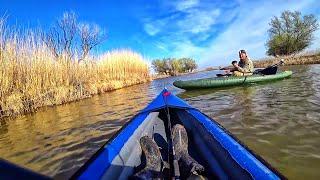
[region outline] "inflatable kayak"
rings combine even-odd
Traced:
[[[292,71],[286,71],[271,75],[256,75],[237,77],[232,77],[234,76],[228,77],[224,77],[210,78],[193,80],[183,81],[174,81],[173,85],[179,88],[187,90],[196,89],[211,88],[215,88],[231,86],[246,85],[244,84],[256,83],[265,82],[283,79],[291,76],[292,75]]]
[[[170,170],[161,178],[166,179],[176,178],[181,179],[187,178],[182,176],[188,167],[197,165],[203,171],[196,173],[208,179],[280,179],[284,178],[280,173],[241,143],[232,135],[213,120],[188,104],[165,89],[144,109],[140,112],[131,120],[92,157],[72,178],[79,179],[129,179],[140,173],[141,169],[146,170],[150,164],[147,157],[151,155],[143,150],[147,149],[142,141],[146,140],[146,136],[150,137],[149,141],[149,150],[153,148],[151,145],[156,143],[159,147],[152,150],[157,156],[152,157],[153,163],[157,160],[167,161],[167,168]],[[170,129],[179,124],[180,129],[183,127],[186,131],[189,151],[187,157],[191,161],[186,168],[181,168],[181,162],[177,161],[179,166],[174,166],[175,155],[179,152],[173,153],[172,143],[172,134],[176,134]],[[159,174],[163,173],[163,168],[158,168],[159,172],[154,171],[143,171],[148,178],[153,177],[152,173]],[[158,153],[156,149],[160,149],[162,158]],[[200,169],[199,168],[188,168],[195,171]],[[179,132],[178,137],[184,136]],[[176,167],[180,168],[177,173]]]
[[[127,123],[93,155],[70,179],[91,179],[89,180],[105,179],[109,180],[114,179],[185,179],[196,176],[200,177],[200,179],[286,179],[278,171],[270,166],[267,162],[250,150],[235,137],[215,121],[198,110],[189,105],[181,99],[164,89],[149,105],[138,113]],[[4,160],[0,161],[0,179],[49,179],[47,177],[16,166]]]

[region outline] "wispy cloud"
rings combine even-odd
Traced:
[[[175,22],[178,18],[179,20],[179,14],[171,14],[160,18],[148,18],[144,19],[144,30],[151,36],[153,36],[162,32],[168,32],[168,28],[175,27]]]
[[[160,27],[156,25],[151,23],[146,23],[144,26],[145,31],[150,35],[153,36],[160,32],[160,29],[157,27]]]
[[[184,18],[177,22],[177,24],[180,29],[181,30],[185,32],[189,32],[197,34],[198,33],[202,32],[206,32],[210,30],[213,24],[214,25],[216,21],[216,20],[220,14],[220,10],[218,9],[216,9],[208,11],[204,11],[196,9],[191,9],[193,10],[188,11],[188,13],[185,18]]]
[[[165,52],[166,53],[170,52],[167,48],[165,44],[161,42],[156,42],[154,43],[153,43],[157,48]]]
[[[176,9],[180,11],[184,11],[194,7],[198,5],[199,4],[199,0],[183,0],[185,1],[180,1],[175,4]]]

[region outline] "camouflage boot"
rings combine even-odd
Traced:
[[[147,136],[143,136],[140,140],[140,144],[142,151],[144,154],[146,158],[146,166],[140,171],[136,173],[133,177],[133,179],[139,179],[143,180],[150,179],[161,179],[162,175],[161,174],[161,168],[162,163],[161,154],[159,148],[153,139]]]
[[[182,125],[178,124],[177,124],[173,127],[172,131],[173,141],[172,141],[176,156],[176,160],[177,159],[179,164],[180,174],[186,178],[191,176],[192,175],[196,175],[204,171],[204,167],[201,165],[189,155],[188,150],[188,138],[187,133],[185,129]]]

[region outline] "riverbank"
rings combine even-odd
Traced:
[[[316,64],[320,64],[320,53],[314,53],[312,54],[306,54],[294,56],[286,56],[274,58],[264,59],[256,61],[253,62],[255,68],[264,68],[273,64],[279,63],[282,58],[284,61],[284,65],[297,65]]]
[[[24,42],[13,42],[7,41],[4,48],[0,49],[0,119],[7,117],[12,117],[36,111],[39,107],[58,105],[90,97],[94,95],[129,86],[146,82],[151,80],[149,73],[149,68],[146,62],[141,55],[129,50],[120,50],[112,51],[95,58],[89,58],[79,64],[78,62],[65,57],[56,59],[48,49],[42,44],[33,43],[28,44]]]
[[[155,75],[152,75],[152,80],[161,79],[172,77],[181,76],[189,74],[195,74],[193,73],[203,72],[201,71],[192,71],[194,72],[183,73],[179,73],[173,76],[171,75],[162,74],[158,75],[159,74]]]

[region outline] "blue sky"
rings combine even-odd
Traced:
[[[242,49],[246,49],[252,59],[259,59],[265,57],[268,24],[273,16],[279,16],[283,10],[297,10],[305,14],[313,13],[320,21],[320,2],[316,0],[303,0],[305,1],[285,0],[253,1],[233,0],[186,0],[182,1],[170,0],[111,0],[107,1],[97,0],[79,0],[75,1],[67,0],[49,0],[45,1],[39,0],[26,0],[22,1],[18,0],[0,0],[0,16],[6,13],[9,17],[8,24],[22,26],[27,28],[41,27],[46,30],[58,18],[66,11],[74,11],[78,16],[80,21],[96,23],[107,32],[108,38],[98,49],[99,52],[122,48],[128,48],[136,51],[140,53],[150,61],[155,58],[172,57],[191,57],[196,59],[200,67],[228,64],[232,60],[236,59],[238,50]],[[309,50],[320,49],[320,31],[315,32],[315,40]]]

